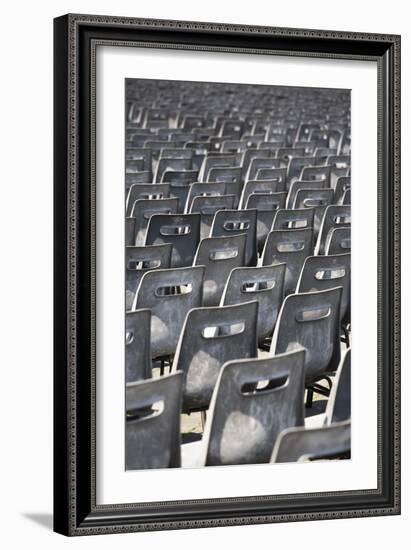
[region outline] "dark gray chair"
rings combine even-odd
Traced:
[[[338,227],[330,230],[326,240],[324,253],[333,255],[340,254],[345,254],[351,252],[351,227]]]
[[[135,201],[139,200],[148,199],[163,199],[169,197],[169,185],[167,184],[139,183],[141,184],[133,184],[130,188],[127,195],[126,202],[126,215],[131,217],[131,215]]]
[[[345,205],[351,205],[351,189],[346,189],[342,198],[340,202],[340,204]]]
[[[230,360],[244,358],[257,357],[257,328],[258,302],[254,301],[238,305],[219,307],[208,307],[193,309],[187,315],[173,362],[173,371],[180,370],[184,372],[183,397],[183,411],[204,410],[208,408],[214,387],[223,364]]]
[[[208,155],[205,159],[202,168],[200,172],[200,177],[199,181],[205,182],[210,181],[209,178],[210,171],[215,168],[230,168],[234,167],[238,165],[238,161],[236,155],[231,155],[216,154],[212,155]]]
[[[329,205],[325,210],[320,228],[315,250],[315,254],[324,254],[325,250],[325,244],[330,230],[339,227],[350,227],[351,223],[351,205]]]
[[[296,293],[301,293],[317,291],[333,288],[337,286],[342,287],[342,291],[340,313],[340,320],[346,319],[350,309],[350,292],[351,270],[351,254],[340,254],[342,255],[310,256],[305,260],[296,289]]]
[[[135,202],[130,216],[135,218],[135,245],[138,246],[144,245],[146,238],[147,229],[151,216],[155,214],[176,214],[178,206],[178,198],[165,198],[163,199],[140,199]]]
[[[152,468],[172,468],[181,466],[180,441],[180,417],[182,386],[182,373],[177,373],[155,379],[132,383],[126,386],[126,409],[125,438],[126,470],[135,470]]]
[[[326,372],[336,371],[340,360],[340,338],[339,319],[342,288],[337,287],[332,289],[324,291],[290,295],[286,297],[280,311],[271,344],[270,353],[275,354],[302,348],[306,348],[305,369],[306,386],[322,378]]]
[[[318,428],[288,428],[281,433],[276,442],[273,451],[270,462],[280,463],[283,462],[301,462],[315,460],[335,459],[342,458],[348,458],[351,450],[351,420]]]
[[[325,210],[328,205],[332,204],[334,193],[331,188],[327,188],[323,189],[300,189],[297,193],[294,202],[294,209],[309,208],[314,208],[314,238],[316,239],[319,232]]]
[[[143,275],[134,300],[133,309],[147,308],[151,310],[151,349],[153,358],[163,357],[172,355],[175,351],[182,327],[187,313],[193,308],[200,307],[202,302],[202,291],[204,272],[204,266],[148,271]]]
[[[207,181],[210,182],[236,183],[243,181],[242,180],[242,168],[237,166],[232,167],[222,167],[220,168],[216,167],[209,170]]]
[[[298,229],[276,230],[272,231],[268,234],[262,255],[262,265],[271,265],[281,263],[286,263],[286,268],[284,286],[284,294],[287,295],[295,290],[302,267],[306,258],[312,254],[313,248],[313,228],[306,228],[304,229]]]
[[[279,265],[256,267],[241,267],[233,269],[227,281],[221,301],[221,305],[229,305],[243,303],[252,300],[257,300],[259,304],[258,314],[257,333],[259,342],[272,335],[280,308],[283,300],[284,288],[285,264],[277,264]]]
[[[190,184],[190,189],[187,198],[185,209],[185,213],[189,213],[190,211],[193,200],[197,197],[212,196],[220,196],[226,194],[226,184],[224,183],[208,182],[204,183],[197,182]]]
[[[136,291],[144,273],[150,270],[170,268],[172,249],[172,245],[168,243],[164,244],[149,246],[126,246],[125,253],[126,289],[126,311],[132,308]]]
[[[175,171],[167,170],[163,174],[162,181],[169,184],[170,188],[169,193],[170,197],[177,197],[179,201],[178,206],[178,212],[183,214],[186,203],[191,183],[198,181],[198,170]]]
[[[257,209],[246,209],[244,210],[223,210],[216,213],[214,218],[210,233],[211,237],[224,236],[231,236],[243,233],[247,234],[247,239],[245,257],[245,265],[256,265],[257,259]]]
[[[275,193],[284,191],[283,186],[274,180],[252,180],[247,182],[243,187],[241,195],[240,204],[240,208],[246,207],[248,199],[251,194],[264,194]]]
[[[151,312],[147,308],[134,311],[130,311],[126,313],[125,356],[125,364],[126,370],[125,374],[126,384],[151,378],[152,374],[150,340],[150,328]]]
[[[296,229],[301,229],[313,227],[314,221],[314,209],[307,208],[303,209],[281,209],[276,212],[271,230]]]
[[[323,187],[330,187],[331,183],[330,177],[331,171],[331,166],[312,166],[310,167],[306,167],[302,169],[301,176],[301,180],[306,181],[321,181],[325,182]]]
[[[191,158],[160,158],[158,162],[157,167],[155,179],[156,182],[162,182],[163,174],[167,171],[183,171],[192,169],[192,163]]]
[[[125,176],[125,183],[126,189],[128,189],[134,184],[140,184],[140,183],[144,184],[149,183],[153,181],[153,175],[151,171],[152,170],[148,171],[144,171],[133,173],[126,173]]]
[[[278,193],[271,193],[265,194],[261,193],[257,194],[251,194],[248,198],[246,206],[246,209],[257,209],[257,247],[259,252],[261,252],[268,234],[270,232],[273,222],[277,210],[285,207],[285,203],[287,196],[287,192],[280,192]]]
[[[256,464],[269,462],[274,444],[279,434],[286,428],[304,425],[304,419],[304,350],[262,359],[245,359],[227,362],[221,370],[213,395],[201,445],[197,445],[197,465],[213,466],[243,464]],[[183,466],[189,466],[185,460],[183,445]]]
[[[315,162],[315,158],[311,156],[304,156],[302,157],[294,157],[290,159],[288,168],[287,179],[289,183],[294,182],[292,181],[302,179],[301,176],[302,172],[305,167],[309,167],[313,166]]]
[[[198,213],[201,215],[200,238],[203,239],[209,236],[215,213],[221,210],[229,210],[234,208],[236,196],[234,195],[218,195],[214,196],[199,196],[194,198],[190,209],[190,213]]]
[[[295,208],[295,201],[297,193],[301,189],[311,190],[312,189],[316,190],[317,189],[324,189],[326,181],[303,181],[297,180],[299,181],[293,181],[290,185],[288,193],[287,202],[287,208]]]
[[[219,305],[227,280],[232,270],[244,265],[246,238],[245,233],[228,237],[217,237],[205,238],[200,243],[193,264],[196,265],[203,265],[205,269],[203,289],[203,306],[214,306]]]
[[[273,177],[272,180],[275,181],[280,188],[279,191],[285,191],[287,169],[282,167],[280,159],[272,158],[256,158],[252,160],[246,176],[246,181],[251,181],[256,180],[260,170],[272,170]]]
[[[338,178],[334,192],[334,203],[337,204],[341,204],[345,191],[346,191],[351,188],[351,177],[342,177]]]
[[[346,352],[337,371],[327,404],[325,416],[326,416],[325,423],[329,425],[347,420],[351,418],[351,349],[349,348]]]
[[[183,267],[192,265],[194,256],[200,239],[200,226],[201,218],[200,214],[169,215],[161,214],[156,214],[151,216],[147,230],[145,245],[169,243],[173,244],[173,249],[171,263],[171,267]]]

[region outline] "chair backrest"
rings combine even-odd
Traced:
[[[291,182],[295,179],[299,180],[302,172],[305,167],[313,166],[315,162],[315,158],[311,156],[304,156],[300,157],[294,157],[290,159],[288,169],[288,181]]]
[[[151,378],[152,374],[151,364],[150,329],[151,312],[147,308],[134,311],[130,311],[126,313],[125,356],[125,369],[126,367],[125,377],[126,383],[129,383]]]
[[[281,263],[286,263],[286,268],[284,286],[284,290],[285,296],[295,290],[302,267],[306,258],[312,254],[313,248],[313,229],[309,227],[304,229],[298,229],[276,230],[270,232],[267,237],[262,255],[262,265],[271,265]]]
[[[218,237],[204,238],[199,244],[193,265],[203,265],[205,269],[203,289],[203,306],[215,306],[219,304],[228,278],[233,269],[243,266],[244,262],[246,242],[246,234],[240,234],[227,237]]]
[[[303,209],[281,209],[276,212],[271,230],[286,229],[301,229],[313,227],[314,221],[314,209],[307,208]]]
[[[245,265],[256,265],[257,257],[257,209],[245,209],[243,210],[225,210],[219,211],[215,214],[210,233],[212,237],[223,236],[231,236],[243,233],[247,235],[246,251],[245,256]]]
[[[221,154],[217,155],[207,156],[204,161],[202,168],[200,172],[200,181],[209,181],[209,174],[212,169],[217,168],[222,168],[233,167],[237,165],[237,160],[235,155],[226,155]]]
[[[248,199],[251,194],[262,194],[275,193],[279,192],[284,191],[282,184],[275,180],[249,180],[243,187],[240,202],[240,207],[243,208],[247,203]]]
[[[149,171],[144,171],[132,173],[125,173],[125,186],[127,190],[134,184],[140,184],[140,183],[144,184],[149,183],[153,181],[153,175],[150,169]]]
[[[308,181],[312,180],[317,181],[323,181],[325,182],[324,186],[329,188],[330,184],[330,176],[331,170],[330,166],[312,166],[310,167],[306,167],[302,169],[301,176],[301,180]]]
[[[215,196],[199,196],[194,198],[190,210],[191,213],[199,213],[201,217],[200,238],[202,239],[209,236],[215,213],[220,210],[228,210],[234,208],[235,200],[236,199],[235,195],[217,195]]]
[[[131,214],[131,217],[135,217],[135,245],[137,246],[144,245],[145,241],[147,228],[152,215],[157,214],[173,214],[177,213],[178,203],[178,198],[165,198],[163,199],[142,199],[135,201]]]
[[[130,310],[133,304],[136,291],[144,273],[150,270],[170,268],[172,249],[172,245],[168,243],[164,244],[149,246],[126,246],[125,251],[126,292],[126,310]]]
[[[295,462],[319,459],[324,459],[345,457],[350,452],[351,444],[351,421],[348,421],[318,428],[288,428],[281,433],[276,442],[273,451],[270,462]]]
[[[344,176],[339,178],[338,179],[335,186],[334,195],[334,203],[336,204],[340,204],[346,190],[351,189],[351,177]]]
[[[207,409],[221,368],[224,363],[233,359],[257,357],[257,326],[258,302],[254,301],[238,305],[219,307],[208,307],[193,309],[187,315],[173,362],[173,370],[182,370],[184,374],[183,405],[183,411]]]
[[[351,270],[351,254],[319,256],[311,256],[306,259],[303,266],[297,286],[296,292],[299,293],[318,291],[333,288],[337,286],[342,286],[342,292],[340,314],[341,320],[345,318],[350,308],[350,292]]]
[[[237,166],[232,167],[216,167],[209,170],[207,181],[212,182],[222,182],[226,183],[233,182],[241,182],[242,174],[242,168]]]
[[[343,254],[347,253],[351,251],[351,227],[338,227],[330,230],[326,240],[324,253],[334,255],[339,254]]]
[[[246,209],[257,209],[257,245],[259,253],[262,250],[267,236],[271,229],[275,215],[278,209],[284,208],[287,195],[286,191],[277,193],[271,193],[265,194],[261,193],[255,194],[251,194],[248,198]]]
[[[340,360],[340,326],[339,317],[342,288],[337,287],[332,289],[317,292],[293,294],[286,297],[280,311],[271,344],[270,353],[275,354],[281,353],[302,347],[306,349],[305,368],[306,383],[308,384],[322,376],[327,371],[336,371]]]
[[[204,439],[205,465],[252,464],[268,462],[278,435],[286,428],[304,425],[304,350],[261,359],[245,359],[226,363],[221,370],[213,395],[204,433]]]
[[[295,208],[295,201],[297,193],[301,189],[311,190],[312,189],[316,190],[317,189],[324,189],[326,181],[325,180],[321,181],[305,181],[307,180],[302,181],[298,180],[299,181],[293,181],[290,186],[288,193],[287,202],[287,208]]]
[[[163,174],[162,181],[169,184],[170,187],[169,196],[178,198],[178,212],[183,214],[191,182],[196,182],[198,178],[198,170],[190,170],[180,171],[166,170]]]
[[[281,167],[281,160],[274,158],[256,158],[251,161],[248,171],[246,179],[249,181],[256,180],[259,170],[264,169],[269,170],[273,170],[274,177],[272,178],[277,184],[280,188],[281,191],[285,190],[286,176],[286,168]]]
[[[161,156],[158,162],[155,179],[156,182],[161,182],[163,175],[166,171],[177,171],[192,170],[192,163],[191,158],[161,158]]]
[[[185,212],[189,214],[191,207],[193,201],[196,197],[224,195],[226,194],[226,184],[224,183],[208,182],[204,183],[196,182],[190,185],[190,189],[188,194],[186,203],[185,208]]]
[[[232,270],[225,287],[221,301],[221,305],[229,305],[243,303],[252,300],[257,300],[259,304],[257,330],[258,340],[262,341],[267,337],[272,335],[280,308],[283,300],[285,271],[285,264],[278,264],[273,266],[251,267],[240,267]]]
[[[155,214],[151,216],[147,230],[145,244],[150,245],[156,244],[171,243],[173,248],[171,263],[171,267],[183,267],[192,265],[193,260],[200,238],[200,226],[201,218],[200,214],[189,214],[177,215]]]
[[[135,218],[130,217],[126,217],[125,220],[125,234],[124,232],[125,240],[125,246],[134,246],[135,242]]]
[[[300,189],[297,193],[294,202],[294,209],[309,208],[314,208],[315,211],[314,216],[314,238],[316,238],[319,232],[325,210],[328,205],[332,204],[334,192],[331,188],[326,188],[322,189],[316,188],[318,189]]]
[[[155,379],[132,383],[126,386],[126,409],[125,438],[126,470],[181,467],[180,444],[180,418],[182,387],[182,373],[178,373]]]
[[[133,309],[148,308],[152,311],[151,324],[151,348],[153,357],[160,357],[173,354],[175,350],[186,315],[190,309],[200,307],[202,302],[202,289],[204,273],[204,266],[149,271],[144,274],[136,293]]]
[[[169,197],[169,184],[138,183],[137,183],[131,186],[128,192],[126,202],[126,215],[131,216],[133,208],[135,201],[139,200],[148,199],[163,199]]]
[[[329,205],[325,210],[319,233],[315,251],[316,254],[324,254],[325,250],[325,244],[330,230],[339,227],[350,227],[351,223],[351,205]]]
[[[328,425],[338,422],[344,421],[351,418],[351,349],[348,348],[338,368],[331,390],[326,409],[326,418],[325,423]]]

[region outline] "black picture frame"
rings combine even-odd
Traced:
[[[54,308],[55,320],[54,343],[54,531],[68,536],[154,530],[175,529],[400,514],[400,36],[390,35],[281,28],[70,14],[54,19]],[[378,489],[328,493],[251,497],[114,505],[96,505],[95,402],[95,331],[96,309],[95,280],[96,215],[95,202],[95,51],[98,43],[214,51],[376,61],[378,68],[378,214]]]

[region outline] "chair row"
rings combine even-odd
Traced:
[[[210,401],[210,407],[201,441],[181,445],[180,413],[183,409],[184,373],[178,370],[161,378],[128,384],[126,390],[126,469],[177,467],[189,467],[278,462],[289,462],[348,457],[350,450],[350,421],[351,415],[350,392],[351,374],[350,349],[346,353],[338,367],[332,393],[329,398],[323,424],[315,428],[305,428],[304,409],[304,391],[306,351],[304,348],[261,359],[247,358],[225,362],[219,372]]]

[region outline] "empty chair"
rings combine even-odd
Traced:
[[[340,204],[345,205],[350,205],[351,203],[351,189],[346,189],[340,202]]]
[[[133,309],[147,308],[151,310],[151,349],[153,358],[169,356],[175,352],[180,333],[187,313],[193,308],[200,307],[202,302],[202,289],[204,273],[204,266],[191,267],[174,269],[162,269],[147,272],[143,275],[134,300]]]
[[[307,208],[305,209],[281,209],[276,212],[275,215],[272,227],[272,230],[283,229],[301,229],[313,227],[314,221],[314,209]]]
[[[314,460],[322,460],[336,458],[348,458],[351,446],[351,420],[317,428],[289,428],[283,431],[276,441],[270,461],[278,463],[285,462],[300,462]]]
[[[126,313],[125,344],[125,365],[126,369],[125,374],[126,383],[129,383],[151,378],[152,366],[151,368],[150,329],[150,324],[151,312],[147,308],[134,311],[130,311]]]
[[[262,359],[245,359],[227,362],[221,370],[213,395],[202,441],[197,447],[197,465],[211,466],[237,464],[256,464],[269,462],[274,444],[279,434],[286,428],[303,425],[304,363],[304,350]],[[183,446],[183,466],[189,466],[185,459]]]
[[[194,256],[200,239],[200,226],[201,218],[200,214],[169,215],[163,214],[156,214],[151,216],[147,230],[146,241],[147,245],[153,244],[172,243],[173,249],[171,263],[171,267],[182,267],[192,265]]]
[[[229,305],[243,303],[252,300],[257,300],[259,304],[257,330],[259,342],[272,335],[280,308],[283,300],[285,271],[286,264],[278,264],[278,265],[255,267],[240,267],[233,269],[227,281],[221,301],[221,305]]]
[[[226,210],[220,211],[215,214],[210,234],[212,236],[231,236],[243,233],[247,235],[245,258],[245,265],[256,265],[257,257],[257,209],[246,209],[244,210]]]
[[[131,216],[134,204],[136,200],[160,199],[169,198],[169,184],[162,184],[144,183],[142,184],[133,184],[130,188],[127,195],[126,204],[126,215]]]
[[[316,256],[310,256],[305,260],[297,286],[296,291],[298,293],[317,291],[333,288],[337,286],[342,287],[340,314],[341,319],[345,318],[350,308],[350,292],[351,270],[351,254],[342,254],[338,255]]]
[[[247,181],[243,188],[241,196],[240,205],[242,208],[246,206],[248,199],[251,194],[264,194],[275,193],[283,191],[282,184],[274,180],[254,180],[250,181]]]
[[[163,199],[142,199],[135,201],[135,202],[130,216],[135,218],[135,245],[138,246],[144,245],[146,237],[146,232],[151,216],[155,214],[173,214],[177,213],[178,202],[178,198],[165,198]]]
[[[330,230],[326,240],[324,253],[334,255],[339,254],[343,254],[347,253],[351,251],[351,227],[338,227]]]
[[[321,181],[325,182],[325,187],[330,187],[331,182],[330,180],[331,166],[312,166],[310,167],[306,167],[302,169],[301,176],[301,180],[308,181]]]
[[[341,204],[345,191],[352,188],[351,187],[351,177],[339,177],[336,183],[336,184],[334,192],[334,203],[337,204]]]
[[[311,190],[324,189],[326,181],[325,180],[321,181],[317,181],[293,181],[290,185],[288,193],[287,202],[287,208],[294,208],[296,198],[297,194],[300,189]]]
[[[153,181],[153,175],[150,169],[149,171],[145,171],[130,173],[126,173],[125,176],[125,185],[127,190],[130,187],[134,184],[143,183],[149,183]]]
[[[219,304],[228,278],[232,270],[236,268],[244,265],[245,250],[246,244],[246,234],[240,234],[227,237],[213,237],[203,239],[199,244],[193,265],[203,265],[205,269],[203,289],[203,305],[208,306],[214,306]]]
[[[281,191],[285,190],[286,172],[287,172],[286,168],[281,167],[281,160],[274,158],[254,158],[251,162],[246,177],[247,181],[251,181],[257,179],[257,175],[261,169],[267,169],[273,170],[274,177],[272,179],[277,182],[280,187],[281,185]]]
[[[349,227],[351,223],[351,205],[329,205],[325,210],[320,228],[315,251],[316,254],[324,254],[325,250],[325,244],[330,230],[339,227]]]
[[[200,181],[213,181],[209,179],[209,174],[212,169],[217,168],[226,168],[235,167],[238,163],[237,159],[235,155],[215,155],[211,156],[207,156],[205,160],[202,168],[200,174]]]
[[[246,209],[257,209],[257,245],[259,253],[262,250],[267,236],[271,229],[276,211],[279,209],[284,208],[287,196],[287,192],[282,192],[278,193],[273,193],[265,194],[261,193],[257,194],[251,194],[249,197],[246,205]]]
[[[235,200],[236,199],[235,195],[217,195],[215,196],[199,196],[194,198],[190,210],[191,213],[198,213],[201,215],[200,238],[202,239],[209,236],[215,213],[220,210],[228,210],[234,208]]]
[[[302,267],[306,258],[312,254],[313,246],[313,228],[299,229],[277,230],[272,231],[268,234],[262,255],[262,265],[271,265],[285,262],[286,266],[284,285],[284,294],[287,295],[295,290]]]
[[[212,182],[224,182],[226,183],[231,182],[235,183],[237,182],[241,182],[242,172],[242,168],[237,166],[233,167],[216,167],[209,170],[207,181]]]
[[[283,353],[302,347],[306,349],[305,368],[306,385],[322,378],[327,371],[336,371],[340,358],[340,336],[339,319],[342,288],[337,287],[332,289],[317,292],[293,294],[286,297],[280,311],[271,344],[270,353],[274,354]]]
[[[170,197],[177,197],[179,201],[178,204],[178,212],[183,214],[191,182],[196,182],[198,178],[198,170],[175,171],[167,170],[163,174],[162,181],[169,184],[170,188]]]
[[[144,171],[144,159],[138,158],[140,159],[136,159],[126,160],[126,173],[136,173],[140,171]]]
[[[223,183],[209,182],[204,183],[196,182],[190,185],[190,189],[187,198],[185,209],[186,213],[190,212],[191,206],[193,201],[196,197],[213,196],[219,196],[227,194],[226,191],[226,184]]]
[[[325,416],[325,423],[328,425],[347,420],[351,418],[351,349],[349,348],[346,352],[337,371],[327,404]]]
[[[311,157],[304,156],[302,157],[295,157],[291,158],[289,162],[287,178],[288,178],[288,182],[293,182],[291,181],[302,179],[301,175],[304,168],[312,166],[315,162],[315,158]]]
[[[191,170],[192,164],[191,157],[187,158],[160,158],[158,162],[157,167],[155,179],[156,182],[161,182],[163,175],[166,171],[178,171]]]
[[[232,359],[257,357],[257,326],[258,302],[254,301],[238,305],[219,307],[207,307],[192,309],[187,315],[173,362],[173,371],[180,370],[184,372],[183,397],[183,411],[203,410],[208,408],[214,387],[223,364]]]
[[[164,244],[149,246],[126,246],[125,253],[126,289],[126,310],[130,310],[133,304],[136,291],[144,273],[149,270],[170,268],[172,245],[168,243]]]
[[[314,238],[317,237],[326,207],[332,203],[334,194],[333,190],[329,188],[323,189],[300,189],[297,193],[294,202],[294,209],[309,208],[314,208],[315,211],[314,216]]]
[[[180,467],[181,463],[180,446],[180,416],[182,385],[182,373],[177,373],[155,379],[132,383],[126,386],[126,411],[125,438],[126,470],[130,470],[154,468],[167,468]]]

